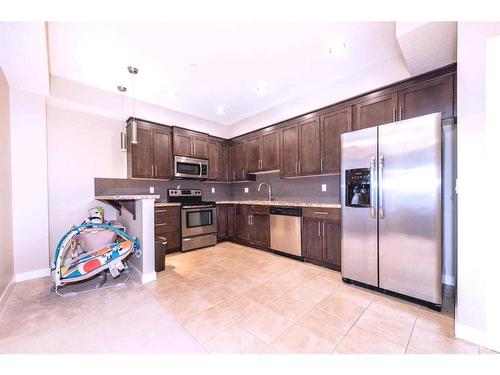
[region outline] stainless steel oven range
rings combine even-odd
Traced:
[[[169,202],[177,202],[181,203],[181,250],[186,251],[208,246],[216,245],[217,237],[216,202],[208,202],[202,201],[201,194],[201,190],[197,189],[170,189],[168,192],[168,198]]]

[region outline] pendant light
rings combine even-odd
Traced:
[[[131,128],[131,142],[132,144],[136,144],[138,143],[137,136],[137,124],[135,116],[135,76],[136,76],[138,72],[138,67],[128,66],[128,70],[131,75],[132,73],[132,82],[133,110],[133,114],[131,124],[130,122]]]
[[[121,151],[126,152],[127,150],[127,138],[124,119],[124,94],[127,90],[127,88],[123,86],[117,86],[118,91],[121,93],[121,121],[122,125],[121,140]]]

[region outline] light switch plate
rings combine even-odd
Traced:
[[[150,186],[152,187],[149,187],[149,190],[150,194],[154,194],[154,187]]]
[[[327,190],[327,185],[325,184],[321,184],[321,190],[322,192],[326,192]]]
[[[245,193],[249,193],[249,188],[247,187],[245,187],[244,190]]]
[[[212,187],[211,189],[211,193],[215,193],[215,187]]]

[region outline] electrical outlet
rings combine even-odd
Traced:
[[[321,184],[321,190],[322,192],[326,192],[327,190],[327,185],[325,184]]]
[[[150,194],[154,194],[154,187],[150,186],[152,187],[149,187],[149,190]]]
[[[244,188],[244,193],[249,193],[249,188],[247,187]]]
[[[211,189],[211,193],[215,193],[215,187],[212,187]]]

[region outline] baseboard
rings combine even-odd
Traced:
[[[498,341],[493,339],[487,332],[478,330],[455,322],[455,335],[456,337],[473,343],[487,348],[496,351],[500,351],[500,345]]]
[[[127,264],[132,270],[132,278],[138,282],[142,284],[145,284],[156,280],[156,272],[146,273],[148,274],[143,274],[132,262],[128,262]]]
[[[15,282],[19,282],[34,279],[50,276],[51,272],[50,268],[44,268],[38,270],[21,273],[15,275]]]
[[[13,276],[7,285],[0,297],[0,313],[1,313],[3,308],[5,305],[8,298],[12,291],[15,284],[15,276]]]
[[[456,281],[455,276],[447,275],[442,275],[442,283],[447,285],[454,286],[456,285]]]

